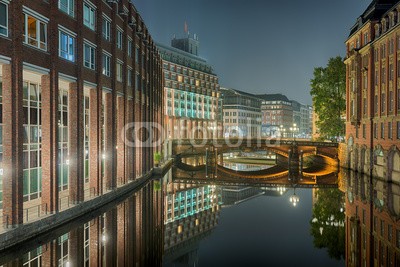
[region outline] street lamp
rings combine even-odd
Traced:
[[[287,129],[283,128],[283,125],[280,125],[280,134],[281,138],[284,137],[284,133],[286,130]]]
[[[290,127],[290,131],[292,132],[294,140],[295,142],[295,132],[299,131],[299,127],[298,129],[296,122],[295,124],[294,122],[293,127]]]

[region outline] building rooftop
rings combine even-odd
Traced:
[[[367,21],[380,19],[384,13],[385,13],[395,5],[398,1],[399,0],[373,0],[363,13],[357,20],[355,24],[351,27],[349,37],[351,36],[360,29],[362,28],[362,27]]]
[[[231,88],[225,88],[221,87],[220,89],[221,93],[225,94],[229,94],[242,95],[254,98],[259,99],[256,95],[239,90]]]
[[[180,49],[169,46],[156,42],[157,47],[163,60],[164,60],[188,67],[215,75],[211,66],[212,65],[207,64],[206,60],[200,57],[190,53],[184,51]]]
[[[281,94],[260,94],[255,96],[262,99],[262,100],[271,101],[285,101],[290,102],[290,101],[285,95]]]

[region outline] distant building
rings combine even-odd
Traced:
[[[280,137],[280,136],[284,137],[288,136],[289,128],[293,126],[293,113],[292,104],[290,100],[284,95],[280,94],[265,94],[261,95],[257,95],[261,100],[262,124],[262,136]]]
[[[187,138],[209,138],[221,136],[221,132],[217,131],[222,128],[222,121],[218,120],[219,87],[217,75],[213,71],[212,67],[203,59],[198,56],[198,52],[199,42],[196,36],[192,37],[188,36],[181,39],[174,38],[171,43],[172,47],[159,44],[157,46],[163,61],[163,65],[165,84],[164,96],[165,102],[165,124],[167,137],[172,139]]]
[[[312,106],[308,105],[301,104],[300,108],[300,112],[301,116],[300,117],[299,132],[298,137],[305,138],[311,138],[312,134],[312,116],[313,110]]]
[[[234,137],[238,136],[249,137],[255,137],[260,136],[261,130],[261,100],[252,94],[237,90],[228,88],[221,88],[221,96],[223,100],[223,129],[224,127],[223,133],[225,137]]]
[[[370,4],[351,29],[346,44],[346,137],[348,158],[346,162],[342,161],[350,168],[392,181],[400,182],[400,144],[400,91],[399,87],[400,77],[400,63],[398,56],[400,46],[398,37],[400,33],[400,1],[379,1],[375,0]]]

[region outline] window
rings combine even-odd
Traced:
[[[111,39],[111,20],[105,17],[103,17],[102,28],[102,35],[104,39],[110,41]]]
[[[139,47],[136,46],[135,51],[135,62],[138,63],[139,63]]]
[[[95,68],[95,48],[92,46],[86,43],[84,43],[84,66],[90,69],[94,70]]]
[[[389,112],[392,112],[393,110],[394,100],[393,91],[389,91]]]
[[[59,55],[60,57],[73,62],[75,61],[75,38],[69,34],[65,32],[60,30],[59,33]]]
[[[103,57],[103,61],[102,63],[103,67],[102,74],[109,77],[111,76],[111,69],[110,71],[111,65],[111,57],[109,55],[103,54],[102,59]]]
[[[397,139],[400,139],[400,121],[398,121],[397,124]]]
[[[140,89],[140,77],[139,73],[136,73],[135,80],[135,89],[138,90]]]
[[[122,82],[122,63],[118,62],[116,65],[116,75],[117,81]]]
[[[118,49],[122,49],[122,37],[123,39],[122,35],[122,32],[119,30],[117,30],[117,47]]]
[[[74,0],[60,0],[58,1],[59,7],[59,9],[72,17],[74,17]]]
[[[374,138],[376,139],[378,135],[377,134],[377,125],[375,122],[373,127],[375,128],[373,128],[374,132]]]
[[[93,30],[95,30],[95,9],[93,5],[88,2],[85,2],[84,5],[83,15],[84,25]]]
[[[363,99],[363,115],[366,115],[367,113],[367,99],[365,96]]]
[[[384,124],[382,121],[381,126],[381,139],[384,139],[385,137],[384,128]]]
[[[386,97],[385,93],[382,93],[381,96],[381,113],[384,113],[386,108]]]
[[[0,1],[0,35],[8,36],[8,6],[7,4]]]
[[[366,124],[363,124],[362,129],[362,133],[364,140],[366,137]]]
[[[25,43],[46,51],[47,51],[47,25],[44,21],[37,19],[37,18],[30,15],[25,14],[24,19],[24,41]]]
[[[128,39],[127,46],[127,53],[130,58],[132,55],[132,40],[130,39]]]
[[[393,76],[395,75],[393,75],[394,71],[393,68],[393,64],[390,64],[389,67],[389,80],[392,81],[393,80]]]
[[[128,67],[127,76],[127,84],[128,86],[132,86],[132,68]]]

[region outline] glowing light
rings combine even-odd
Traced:
[[[105,242],[106,242],[106,235],[104,233],[102,236],[102,241]]]

